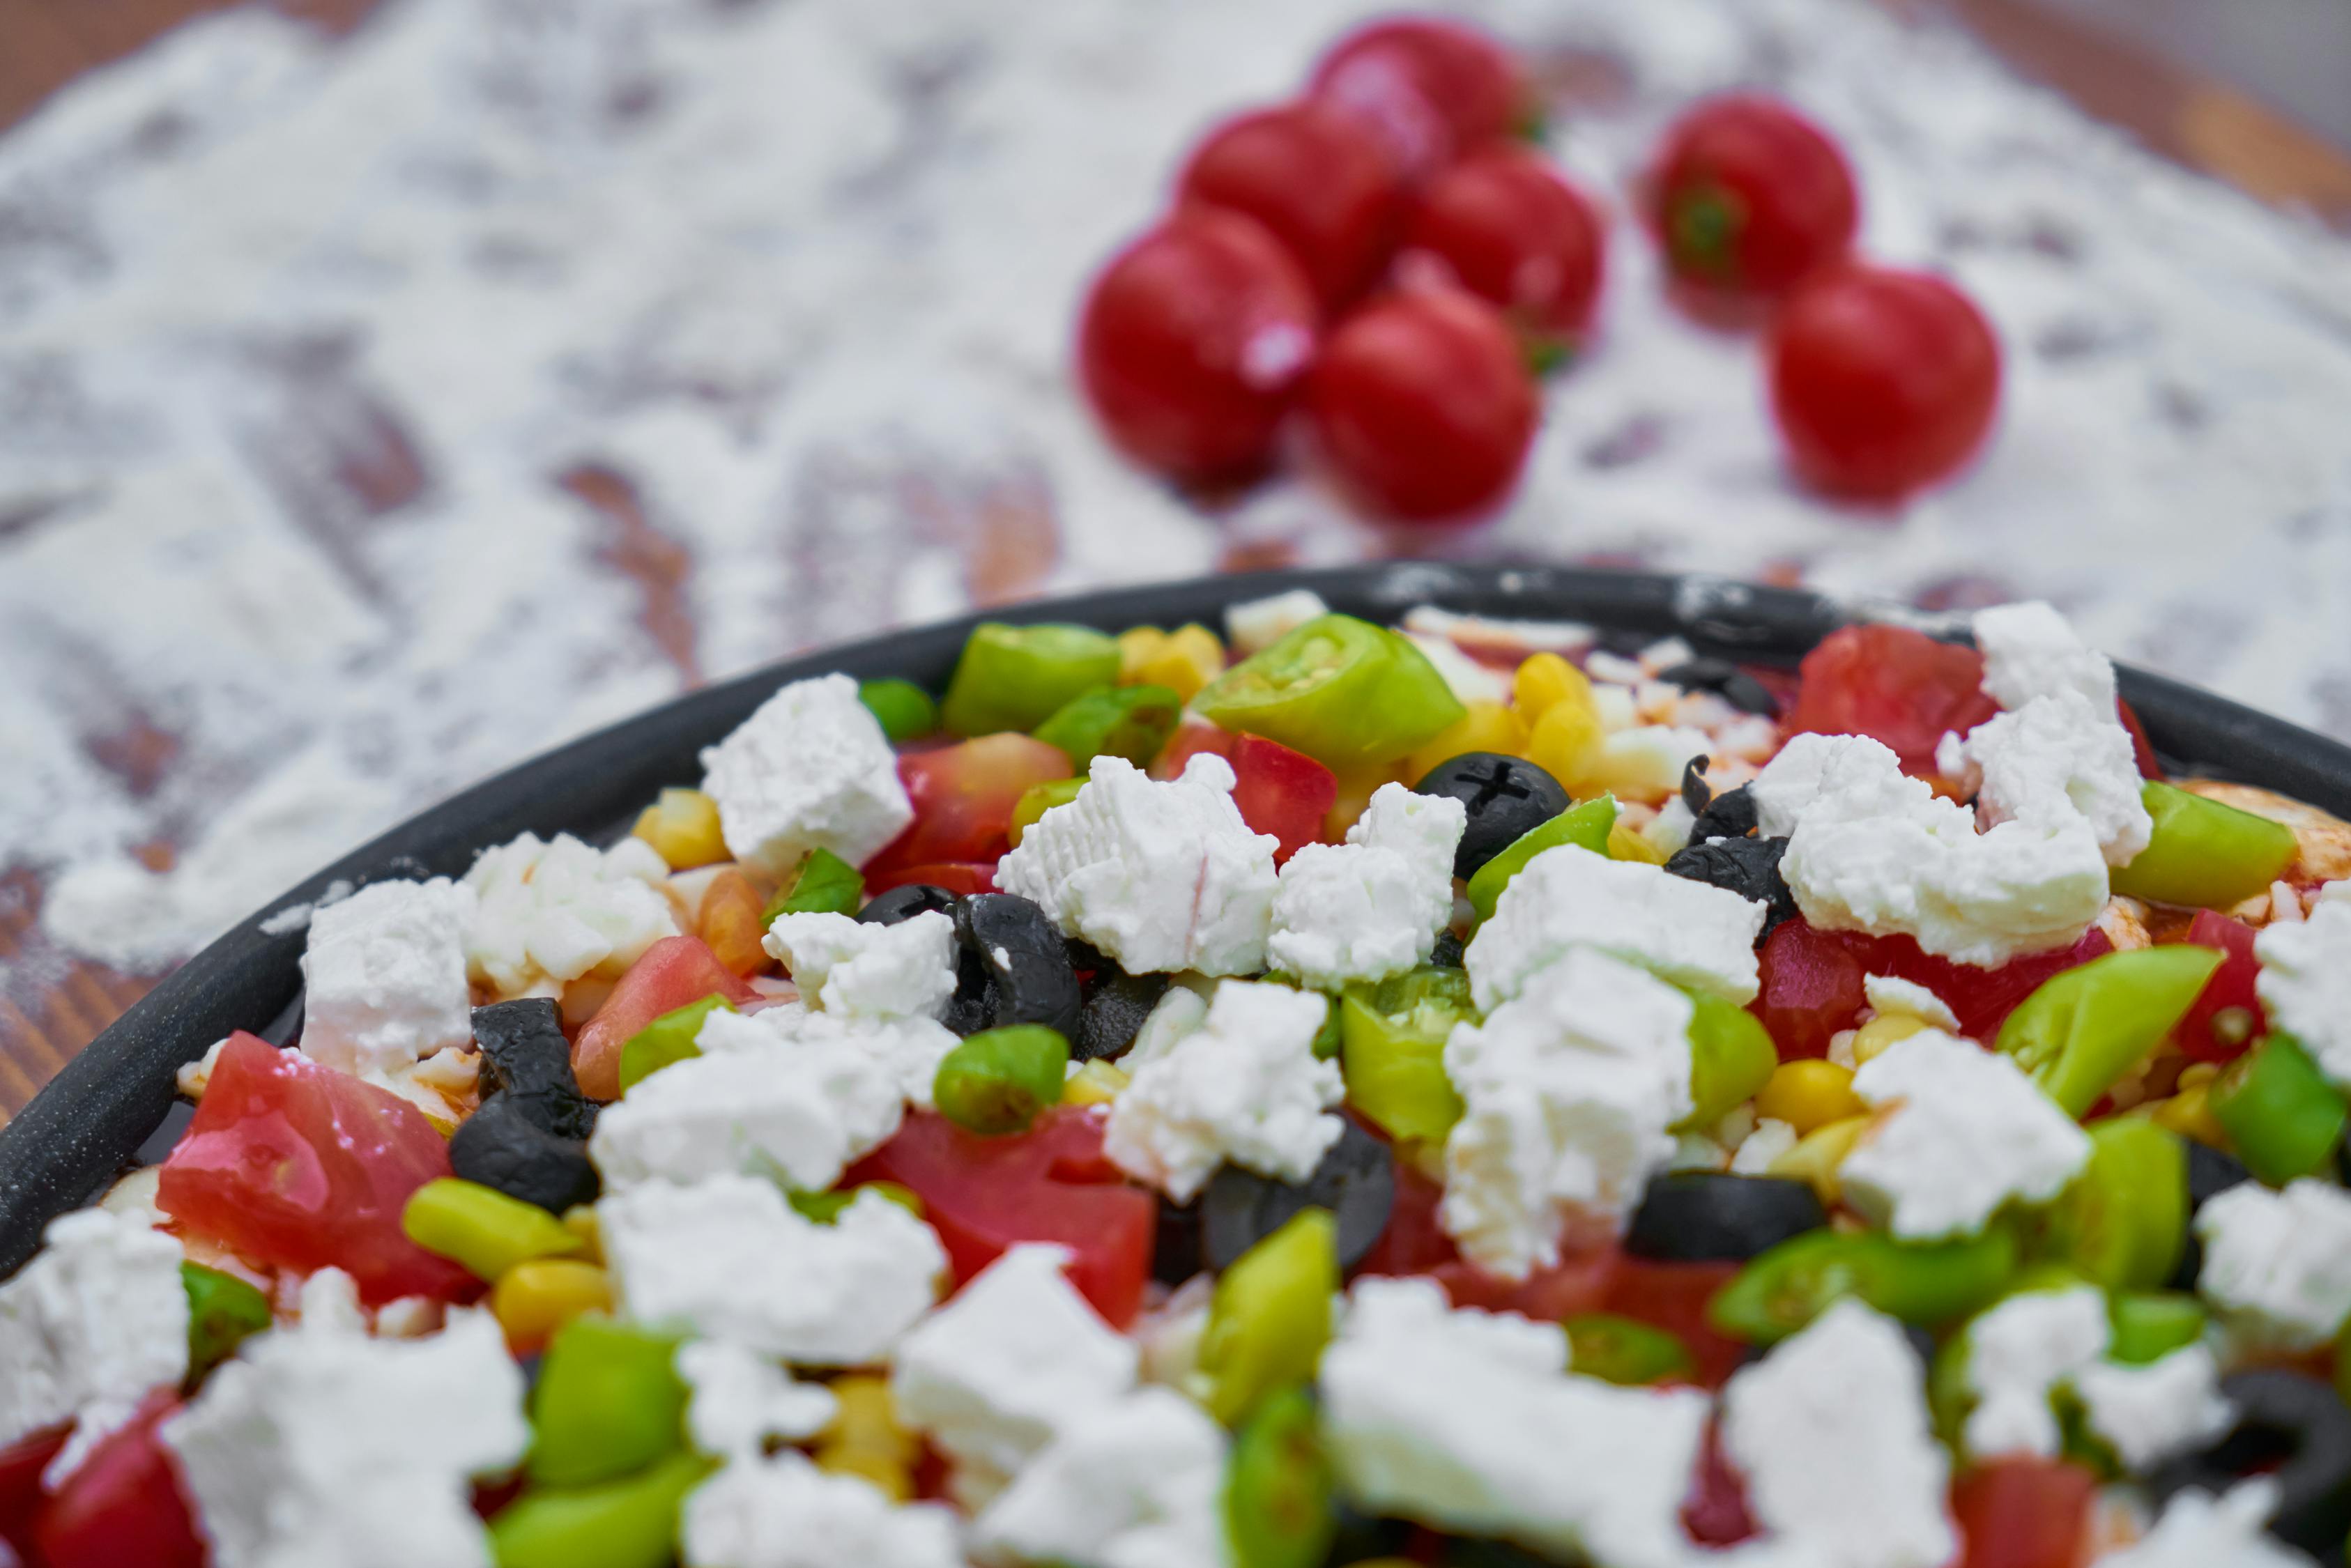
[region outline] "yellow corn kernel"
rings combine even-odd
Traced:
[[[1853,1071],[1824,1060],[1800,1060],[1781,1063],[1756,1097],[1755,1111],[1758,1117],[1786,1121],[1802,1137],[1831,1124],[1865,1114],[1866,1107],[1853,1091]]]
[[[632,834],[651,844],[674,872],[716,863],[728,858],[717,806],[712,798],[699,789],[671,788],[663,789],[656,804],[647,807],[635,822]]]
[[[2186,1138],[2225,1152],[2231,1147],[2231,1139],[2210,1110],[2209,1098],[2210,1081],[2207,1079],[2150,1104],[2147,1111],[2154,1121]]]
[[[1323,835],[1328,841],[1343,841],[1347,831],[1364,813],[1374,792],[1389,782],[1411,781],[1404,776],[1405,760],[1372,766],[1359,772],[1339,775],[1334,802],[1325,818]]]
[[[1582,793],[1577,786],[1587,778],[1598,759],[1604,739],[1604,729],[1597,712],[1585,703],[1562,699],[1552,705],[1532,725],[1523,755],[1573,792]]]
[[[492,1291],[491,1307],[511,1347],[523,1352],[543,1344],[558,1327],[588,1312],[609,1312],[614,1304],[609,1279],[603,1268],[574,1259],[535,1259],[515,1265],[502,1275]]]
[[[1613,825],[1606,845],[1608,859],[1663,865],[1668,856],[1648,841],[1640,831],[1621,820]]]
[[[1836,1173],[1873,1120],[1865,1114],[1830,1123],[1803,1136],[1797,1145],[1771,1163],[1766,1173],[1773,1176],[1804,1180],[1813,1186],[1825,1206],[1837,1203],[1840,1190]]]
[[[1521,662],[1513,678],[1513,701],[1521,721],[1531,725],[1557,703],[1572,697],[1583,706],[1591,706],[1591,684],[1582,671],[1556,653],[1539,653]]]
[[[580,1239],[582,1244],[581,1257],[589,1261],[601,1264],[603,1260],[601,1241],[601,1229],[594,1207],[590,1204],[580,1204],[568,1208],[560,1218],[565,1227]]]
[[[2219,1076],[2220,1070],[2220,1064],[2207,1061],[2199,1061],[2185,1067],[2180,1071],[2175,1083],[2175,1091],[2183,1092],[2210,1084]]]
[[[775,961],[761,945],[766,927],[763,899],[746,874],[731,867],[716,874],[700,903],[695,933],[729,971],[743,977],[772,968]]]
[[[1118,635],[1116,641],[1121,659],[1120,684],[1144,684],[1144,678],[1141,673],[1144,666],[1161,655],[1170,640],[1169,633],[1158,627],[1145,625],[1133,628]]]
[[[839,1405],[834,1418],[819,1438],[824,1447],[859,1450],[880,1455],[910,1465],[918,1455],[919,1446],[914,1436],[898,1421],[886,1378],[861,1374],[839,1377],[830,1386]]]
[[[1109,1061],[1090,1061],[1064,1083],[1062,1103],[1082,1105],[1110,1103],[1124,1091],[1131,1080],[1128,1074]]]
[[[1186,702],[1224,670],[1225,650],[1221,640],[1207,627],[1193,622],[1172,632],[1159,634],[1158,642],[1134,664],[1129,664],[1126,637],[1121,637],[1122,684],[1162,685],[1173,689]]]
[[[1503,704],[1489,701],[1473,701],[1466,705],[1466,715],[1405,760],[1403,770],[1408,779],[1420,779],[1444,761],[1467,753],[1479,751],[1519,755],[1526,742],[1526,727],[1518,714]]]
[[[869,1450],[824,1444],[817,1448],[812,1459],[817,1469],[829,1474],[854,1476],[867,1481],[896,1503],[911,1501],[914,1491],[911,1465]]]
[[[1928,1029],[1929,1025],[1924,1020],[1907,1013],[1889,1012],[1879,1015],[1855,1031],[1852,1046],[1854,1059],[1856,1065],[1872,1060],[1897,1041]]]

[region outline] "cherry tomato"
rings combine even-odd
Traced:
[[[1319,447],[1340,487],[1368,513],[1415,522],[1461,521],[1502,501],[1518,477],[1536,428],[1537,391],[1507,326],[1493,306],[1463,291],[1441,290],[1402,294],[1363,308],[1331,338],[1311,380],[1307,407]]]
[[[1405,237],[1407,266],[1433,257],[1462,287],[1497,305],[1529,340],[1546,346],[1570,346],[1583,334],[1602,286],[1606,240],[1605,222],[1596,204],[1567,183],[1555,167],[1529,148],[1499,144],[1472,154],[1437,177],[1424,197]]]
[[[2001,351],[1991,327],[1971,300],[1949,282],[1919,273],[1848,264],[1819,275],[1792,295],[1774,322],[1768,350],[1772,406],[1792,465],[1801,478],[1823,492],[1865,499],[1892,499],[1951,475],[1980,445],[1994,420],[2001,383]]]
[[[1978,1465],[1959,1478],[1952,1489],[1951,1509],[1963,1546],[1956,1568],[2076,1568],[2082,1559],[2096,1478],[2084,1466],[2049,1458],[2011,1457]]]
[[[598,1010],[581,1029],[573,1045],[574,1071],[582,1092],[593,1099],[608,1101],[620,1097],[620,1055],[628,1040],[662,1015],[716,994],[739,1006],[758,994],[698,938],[679,936],[656,942],[632,964]]]
[[[1237,779],[1232,799],[1245,823],[1255,831],[1277,838],[1276,865],[1283,864],[1300,847],[1319,840],[1323,820],[1337,798],[1336,774],[1316,759],[1261,737],[1230,732],[1212,724],[1185,724],[1153,765],[1153,776],[1167,779],[1178,776],[1190,755],[1212,750],[1230,761]]]
[[[1457,22],[1435,17],[1398,17],[1371,24],[1346,37],[1323,57],[1313,75],[1311,91],[1364,120],[1374,131],[1406,180],[1426,180],[1456,157],[1489,141],[1508,136],[1531,118],[1530,87],[1515,57],[1491,37]]]
[[[2226,956],[2175,1029],[2173,1037],[2185,1053],[2201,1061],[2226,1062],[2241,1055],[2267,1029],[2266,1016],[2255,988],[2259,966],[2254,954],[2255,931],[2250,926],[2212,909],[2199,910],[2185,935],[2187,942],[2218,950]]]
[[[1858,223],[1858,194],[1846,160],[1828,134],[1782,101],[1757,95],[1741,94],[1710,99],[1689,111],[1667,131],[1645,183],[1649,221],[1677,281],[1694,293],[1750,300],[1778,297],[1848,250]]]
[[[351,1274],[362,1300],[371,1307],[410,1294],[447,1301],[471,1300],[480,1289],[465,1269],[417,1248],[401,1230],[401,1214],[410,1195],[425,1182],[452,1175],[445,1140],[420,1109],[385,1090],[238,1030],[228,1040],[187,1131],[162,1168],[156,1202],[180,1226],[260,1263],[308,1272],[332,1265]]]
[[[903,873],[913,867],[948,862],[991,867],[1008,850],[1012,813],[1022,793],[1033,785],[1070,778],[1070,758],[1059,747],[1008,730],[983,736],[958,744],[900,756],[897,768],[915,814],[908,829],[870,861],[863,871],[869,893],[916,878]]]
[[[847,1173],[843,1186],[875,1180],[894,1181],[914,1191],[947,1253],[958,1288],[1017,1242],[1056,1242],[1072,1251],[1069,1279],[1113,1327],[1125,1329],[1138,1311],[1150,1272],[1156,1225],[1156,1197],[1129,1184],[1102,1153],[1102,1118],[1084,1108],[1064,1107],[1047,1113],[1025,1134],[988,1138],[962,1130],[934,1113],[911,1114],[894,1136]]]
[[[1335,312],[1372,285],[1389,259],[1403,216],[1402,187],[1385,152],[1361,120],[1322,101],[1311,99],[1240,116],[1214,130],[1194,154],[1178,183],[1182,201],[1239,212],[1258,221],[1285,246],[1302,268],[1326,312]]]
[[[1936,747],[1946,731],[1965,732],[1997,714],[1997,704],[1980,690],[1983,659],[1974,648],[1939,642],[1912,629],[1876,623],[1844,626],[1825,638],[1802,660],[1796,700],[1782,720],[1791,733],[1854,734],[1876,738],[1897,754],[1906,770],[1921,776],[1934,773]]]
[[[181,1408],[175,1391],[166,1389],[151,1396],[128,1424],[102,1439],[42,1508],[34,1526],[35,1559],[44,1568],[199,1568],[208,1560],[170,1457],[156,1435],[156,1426]]]
[[[1083,308],[1078,345],[1078,371],[1095,412],[1113,439],[1138,463],[1180,480],[1210,483],[1249,478],[1266,465],[1280,425],[1313,357],[1318,314],[1311,287],[1297,262],[1261,225],[1235,212],[1200,205],[1180,211],[1113,258],[1096,280]]]

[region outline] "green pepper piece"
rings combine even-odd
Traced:
[[[2089,1128],[2093,1152],[2082,1171],[2050,1207],[2042,1236],[2043,1249],[2092,1282],[2113,1291],[2149,1291],[2172,1277],[2184,1245],[2189,1209],[2185,1146],[2175,1134],[2152,1121],[2137,1116],[2108,1119]]]
[[[870,1190],[899,1205],[920,1218],[925,1215],[925,1207],[919,1195],[899,1183],[879,1180],[861,1184],[850,1188],[819,1192],[789,1191],[787,1200],[798,1213],[820,1224],[833,1224],[860,1194]]]
[[[1026,626],[985,622],[974,630],[959,657],[939,714],[946,730],[964,737],[1007,731],[1029,732],[1073,698],[1092,687],[1116,685],[1122,665],[1116,640],[1089,627],[1051,623]]]
[[[1332,1546],[1337,1529],[1333,1470],[1322,1445],[1315,1403],[1302,1389],[1290,1388],[1268,1398],[1237,1435],[1227,1469],[1222,1509],[1234,1568],[1321,1568]]]
[[[2182,943],[2109,954],[2052,977],[2011,1012],[1999,1031],[1995,1047],[2012,1057],[2067,1113],[2078,1118],[2170,1033],[2224,957],[2214,949]]]
[[[1061,1102],[1070,1051],[1066,1037],[1046,1026],[1023,1023],[977,1032],[954,1048],[941,1061],[934,1080],[934,1099],[940,1114],[968,1131],[990,1137],[1025,1131],[1038,1114]]]
[[[182,1281],[190,1304],[188,1381],[192,1385],[235,1354],[244,1339],[271,1327],[274,1317],[267,1298],[253,1285],[233,1275],[188,1260],[181,1264]]]
[[[1296,628],[1272,644],[1225,671],[1192,699],[1197,712],[1227,729],[1262,736],[1342,771],[1405,756],[1465,716],[1466,710],[1420,650],[1397,633],[1350,616],[1330,613]]]
[[[1028,828],[1034,825],[1047,811],[1074,800],[1079,791],[1088,781],[1084,777],[1047,781],[1029,786],[1016,800],[1010,821],[1010,837],[1016,845]]]
[[[2128,1364],[2147,1364],[2199,1339],[2209,1320],[2204,1305],[2193,1295],[2169,1291],[2116,1291],[2108,1297],[2112,1337],[2107,1354],[2111,1359]]]
[[[545,1353],[531,1403],[535,1438],[528,1467],[532,1481],[546,1486],[580,1487],[635,1473],[681,1448],[687,1390],[673,1366],[678,1341],[590,1313],[572,1320],[556,1331]]]
[[[859,698],[880,724],[887,738],[897,744],[926,737],[937,727],[938,706],[919,685],[897,677],[865,681],[859,685]]]
[[[1812,1231],[1780,1244],[1752,1260],[1708,1302],[1707,1318],[1719,1331],[1750,1343],[1768,1344],[1802,1329],[1835,1300],[1850,1295],[1907,1322],[1933,1327],[1968,1315],[1998,1296],[2017,1270],[2018,1244],[2012,1232],[1998,1225],[1973,1238],[1926,1244],[1904,1244],[1878,1232]]]
[[[864,902],[864,887],[859,869],[828,850],[818,848],[804,855],[790,878],[764,909],[763,922],[770,925],[781,915],[801,913],[835,913],[853,915]]]
[[[637,1473],[593,1486],[529,1491],[497,1514],[487,1526],[496,1568],[666,1568],[675,1561],[681,1512],[685,1499],[710,1470],[710,1464],[695,1455],[682,1452]]]
[[[1061,748],[1069,757],[1073,771],[1084,774],[1092,758],[1099,754],[1119,756],[1141,768],[1157,755],[1176,729],[1185,703],[1175,690],[1158,685],[1092,687],[1061,706],[1033,731],[1034,737]]]
[[[485,1185],[452,1177],[431,1180],[413,1191],[402,1212],[402,1229],[408,1239],[425,1250],[454,1260],[486,1282],[495,1282],[515,1265],[536,1258],[569,1256],[583,1250],[584,1239],[545,1209]]]
[[[2207,1103],[2214,1118],[2228,1134],[2239,1160],[2261,1181],[2274,1187],[2319,1169],[2340,1141],[2346,1119],[2346,1103],[2292,1035],[2276,1032],[2225,1070],[2212,1084]]]
[[[1614,797],[1604,795],[1578,804],[1526,832],[1489,861],[1467,881],[1467,894],[1481,922],[1491,917],[1503,889],[1534,856],[1562,844],[1573,843],[1603,856],[1617,814]]]
[[[1681,1125],[1687,1128],[1707,1128],[1761,1091],[1779,1063],[1776,1047],[1763,1023],[1744,1009],[1714,998],[1692,997],[1693,1013],[1687,1030],[1692,1057],[1691,1083],[1695,1112]]]
[[[1620,1385],[1641,1385],[1693,1375],[1697,1364],[1682,1340],[1672,1332],[1625,1316],[1602,1312],[1569,1316],[1562,1323],[1571,1342],[1570,1369]]]
[[[1954,1449],[1961,1448],[1964,1423],[1980,1397],[1969,1375],[1974,1350],[1974,1322],[1970,1321],[1945,1337],[1931,1359],[1928,1374],[1928,1406],[1939,1437]],[[2026,1294],[2056,1292],[2082,1286],[2085,1281],[2059,1264],[2031,1265],[1998,1293],[1997,1301],[1984,1302],[1976,1315]]]
[[[701,1054],[695,1040],[712,1011],[719,1009],[734,1010],[731,1002],[715,994],[657,1017],[624,1043],[619,1067],[619,1082],[623,1095],[639,1082],[673,1063]]]
[[[1199,1347],[1198,1368],[1210,1378],[1207,1409],[1229,1427],[1244,1421],[1270,1395],[1309,1382],[1332,1330],[1331,1299],[1340,1288],[1335,1219],[1327,1208],[1304,1208],[1238,1257],[1217,1279]]]
[[[2128,865],[2112,873],[2109,883],[2115,894],[2174,904],[2224,909],[2262,891],[2283,873],[2297,853],[2296,836],[2288,826],[2152,779],[2142,787],[2142,800],[2154,821],[2150,842]]]
[[[1337,1010],[1342,1034],[1342,1063],[1349,1103],[1396,1139],[1441,1140],[1464,1112],[1463,1103],[1443,1070],[1443,1047],[1455,1023],[1475,1015],[1468,976],[1459,968],[1425,966],[1375,983],[1357,982],[1347,985]]]

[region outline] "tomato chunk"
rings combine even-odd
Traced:
[[[100,1441],[43,1507],[34,1525],[35,1560],[43,1568],[118,1568],[134,1563],[143,1568],[200,1568],[208,1559],[168,1453],[156,1436],[156,1426],[181,1407],[175,1391],[166,1389],[151,1396],[130,1423]]]
[[[1458,1260],[1458,1249],[1438,1225],[1438,1210],[1443,1194],[1442,1187],[1408,1161],[1398,1158],[1394,1165],[1394,1197],[1387,1228],[1355,1269],[1358,1275],[1397,1276],[1429,1273]]]
[[[1319,840],[1323,821],[1337,798],[1336,774],[1313,758],[1259,736],[1235,733],[1207,723],[1185,723],[1149,770],[1155,779],[1170,779],[1179,776],[1190,757],[1207,750],[1226,758],[1237,775],[1233,800],[1245,823],[1255,831],[1277,838],[1276,864],[1282,864],[1301,846]]]
[[[1998,706],[1980,691],[1983,657],[1973,648],[1941,643],[1908,628],[1875,623],[1846,626],[1830,634],[1802,660],[1797,701],[1785,718],[1791,733],[1859,734],[1878,739],[1897,754],[1906,770],[1921,776],[1935,772],[1935,747],[1946,731],[1965,732],[1995,715]]]
[[[898,772],[915,812],[914,822],[864,867],[869,890],[913,879],[899,874],[908,868],[946,862],[991,865],[1008,851],[1013,810],[1022,793],[1031,786],[1070,777],[1070,758],[1059,747],[1021,734],[1004,732],[981,736],[955,745],[901,755]]]
[[[676,936],[657,941],[631,966],[602,1005],[580,1030],[573,1045],[574,1070],[582,1092],[593,1099],[608,1101],[620,1096],[620,1056],[627,1040],[660,1016],[714,994],[738,1005],[748,1001],[758,993],[722,962],[706,944],[692,936]]]
[[[1693,1479],[1681,1511],[1682,1522],[1693,1540],[1706,1546],[1729,1546],[1751,1538],[1757,1530],[1748,1505],[1743,1480],[1721,1450],[1719,1422],[1709,1422]]]
[[[2235,1059],[2267,1030],[2266,1016],[2256,990],[2257,961],[2254,955],[2255,932],[2251,926],[2211,909],[2198,911],[2187,932],[2186,942],[2219,950],[2225,957],[2174,1030],[2174,1038],[2187,1054],[2200,1061],[2222,1062]]]
[[[1152,1259],[1158,1204],[1155,1194],[1127,1184],[1102,1153],[1102,1118],[1084,1108],[1062,1107],[1042,1116],[1025,1134],[988,1138],[967,1132],[935,1113],[911,1114],[897,1134],[848,1172],[843,1185],[886,1179],[909,1187],[923,1199],[926,1217],[946,1249],[958,1288],[1016,1242],[1051,1242],[1071,1249],[1070,1280],[1113,1327],[1126,1328],[1139,1309]]]
[[[957,894],[968,895],[996,891],[994,863],[944,862],[903,866],[870,875],[865,890],[869,897],[900,885],[923,884],[935,886]]]
[[[24,1557],[30,1557],[34,1520],[43,1500],[40,1477],[68,1438],[69,1427],[62,1425],[37,1431],[0,1449],[0,1541]]]
[[[1952,1513],[1963,1543],[1957,1568],[2074,1568],[2082,1557],[2095,1477],[2081,1465],[2038,1458],[1998,1459],[1971,1469],[1953,1485]]]
[[[477,1296],[480,1287],[464,1269],[418,1248],[401,1230],[402,1209],[417,1186],[452,1174],[445,1141],[421,1110],[392,1092],[240,1031],[229,1039],[187,1132],[162,1168],[156,1203],[183,1228],[222,1243],[256,1262],[308,1272],[332,1266],[349,1272],[371,1307],[410,1295],[457,1301]]]
[[[1777,926],[1760,955],[1761,989],[1751,1009],[1763,1021],[1783,1060],[1825,1057],[1834,1034],[1856,1026],[1865,1004],[1863,979],[1872,974],[1891,976],[1925,986],[1953,1009],[1963,1035],[1988,1042],[2012,1009],[2050,977],[2113,950],[2105,934],[2094,928],[2071,947],[2022,956],[1991,970],[1962,965],[1926,953],[1907,936],[1876,937],[1857,933],[1822,931],[1800,918]]]
[[[1718,1388],[1744,1360],[1749,1347],[1715,1331],[1704,1314],[1707,1301],[1740,1271],[1741,1265],[1731,1262],[1669,1262],[1628,1256],[1619,1258],[1609,1282],[1602,1310],[1640,1321],[1675,1334],[1690,1352],[1697,1367],[1697,1381],[1707,1388]]]

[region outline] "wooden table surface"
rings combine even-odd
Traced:
[[[2069,94],[2088,111],[2126,127],[2153,149],[2268,201],[2306,207],[2335,226],[2351,230],[2351,156],[2262,107],[2242,91],[2197,76],[2027,0],[1878,0],[1907,16],[1955,15],[2017,68]],[[0,960],[22,964],[44,978],[26,1007],[0,996],[0,1121],[23,1105],[70,1055],[141,996],[157,979],[78,960],[51,944],[38,926],[42,885],[33,872],[21,870],[0,876]],[[0,128],[16,122],[74,76],[131,52],[179,20],[224,6],[219,0],[0,0]],[[376,0],[280,0],[281,8],[338,32],[361,22]],[[622,551],[614,563],[643,580],[650,604],[672,603],[661,560]],[[121,739],[123,769],[159,769],[170,758],[141,751],[170,747],[168,737],[133,734]],[[156,843],[143,854],[158,867],[170,863],[172,846]]]

